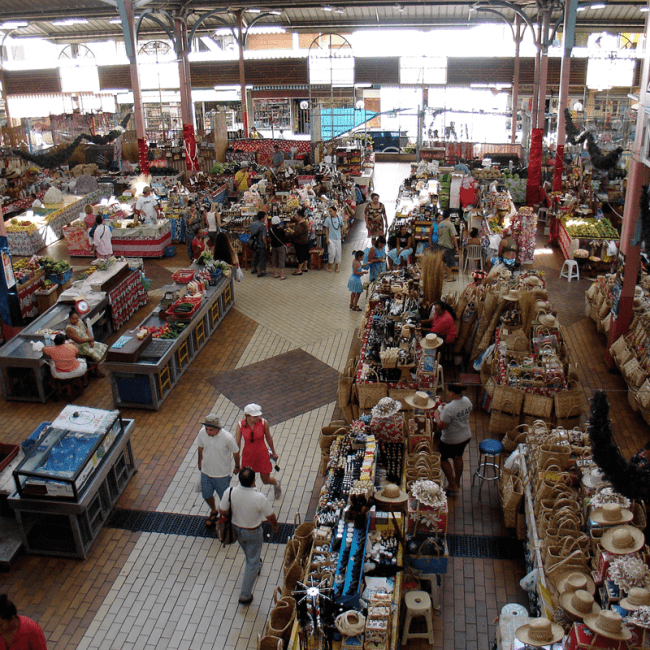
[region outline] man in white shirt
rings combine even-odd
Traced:
[[[223,496],[220,505],[220,512],[223,516],[232,511],[232,521],[238,542],[245,554],[246,562],[239,600],[240,604],[247,605],[251,603],[253,599],[252,591],[255,581],[261,570],[261,553],[263,541],[263,531],[262,524],[265,519],[270,523],[274,531],[278,532],[279,526],[271,505],[265,496],[255,488],[255,473],[249,466],[241,469],[239,476],[240,485],[234,488],[229,488]]]
[[[156,197],[152,194],[151,187],[145,186],[143,189],[143,194],[136,200],[135,211],[139,217],[147,223],[156,224],[160,210]]]
[[[96,225],[93,236],[93,244],[95,248],[98,259],[108,259],[113,255],[112,240],[112,234],[110,228],[104,224],[102,215],[97,215],[95,221]]]
[[[206,527],[215,526],[218,516],[218,512],[214,495],[216,491],[220,500],[230,484],[231,476],[231,455],[234,462],[234,473],[238,474],[240,467],[240,459],[239,448],[232,434],[221,427],[220,418],[210,413],[205,419],[197,437],[198,455],[198,468],[201,473],[201,491],[204,499],[210,508],[211,512],[205,522]]]

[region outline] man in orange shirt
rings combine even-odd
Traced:
[[[60,333],[55,336],[54,341],[55,345],[46,347],[43,350],[54,362],[53,376],[60,379],[69,379],[81,376],[85,374],[87,370],[86,361],[83,359],[78,359],[79,352],[76,346],[72,343],[66,343],[66,338],[64,334]]]

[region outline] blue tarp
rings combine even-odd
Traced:
[[[362,125],[375,117],[378,114],[375,112],[350,108],[326,109],[321,109],[321,136],[324,142],[349,131],[354,128]]]

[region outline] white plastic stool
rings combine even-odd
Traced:
[[[540,207],[538,210],[537,217],[537,222],[546,224],[548,220],[548,213],[547,215],[548,208],[544,207]]]
[[[434,637],[431,602],[430,595],[423,591],[410,591],[405,594],[404,598],[405,604],[407,609],[402,638],[402,646],[405,646],[409,639],[416,638],[423,638],[428,640],[429,644],[433,645],[434,641]],[[411,623],[414,617],[424,617],[426,624],[426,632],[422,633],[410,632]]]
[[[560,278],[566,277],[570,283],[573,278],[580,280],[578,264],[575,260],[565,260],[560,274]]]

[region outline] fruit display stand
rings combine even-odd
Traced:
[[[6,223],[8,244],[12,255],[30,256],[62,238],[64,226],[77,219],[84,206],[89,203],[94,204],[105,198],[110,197],[112,190],[112,186],[108,184],[100,184],[99,189],[82,197],[72,196],[64,196],[64,203],[59,206],[45,206],[44,214],[40,215],[36,212],[31,216],[24,215],[16,218]]]
[[[114,228],[112,232],[112,243],[114,255],[130,257],[164,257],[166,247],[171,245],[172,240],[171,225],[169,219],[163,219],[154,224],[145,224],[131,228]]]
[[[106,362],[105,367],[109,374],[115,406],[159,410],[162,404],[193,360],[217,328],[234,303],[233,276],[227,277],[222,276],[216,285],[207,287],[201,306],[176,339],[154,338],[136,363],[122,363]],[[136,330],[146,327],[147,329],[164,328],[166,322],[160,318],[162,312],[158,307]],[[172,294],[182,289],[180,285],[163,286],[163,296],[167,290]],[[199,270],[198,265],[193,265],[194,269]]]
[[[615,231],[606,219],[600,220],[607,223],[601,225],[593,219],[580,217],[580,215],[567,215],[562,217],[559,223],[559,243],[565,259],[574,259],[574,252],[579,249],[586,249],[591,251],[591,255],[598,257],[602,260],[608,257],[607,248],[610,242],[615,241],[618,247],[620,240],[618,234],[614,235]],[[610,233],[606,236],[601,236],[606,233]]]
[[[46,380],[49,373],[49,366],[41,352],[33,350],[32,343],[44,342],[44,330],[57,331],[64,330],[68,322],[70,303],[57,303],[27,326],[0,348],[0,377],[5,400],[13,401],[29,401],[45,403],[54,391]],[[110,319],[106,317],[108,310],[108,298],[102,294],[96,301],[88,300],[92,310],[87,314],[94,326],[95,339],[102,342],[111,333]],[[97,325],[105,321],[105,329]]]

